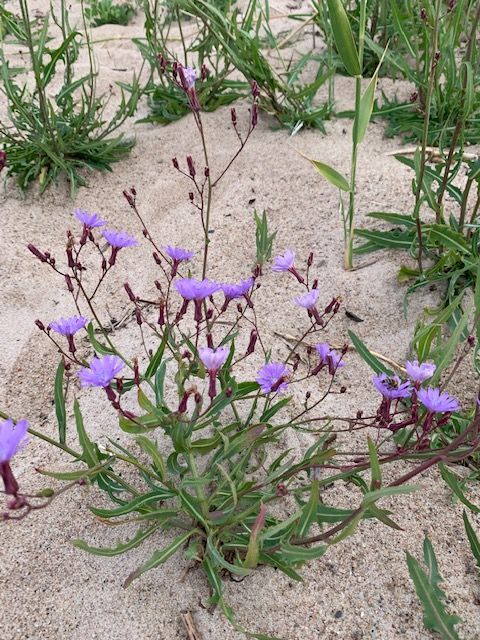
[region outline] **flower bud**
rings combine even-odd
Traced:
[[[178,170],[179,170],[179,165],[178,161],[176,157],[175,157],[173,158],[172,159],[172,163],[174,168]]]
[[[186,160],[190,176],[193,180],[195,177],[196,173],[192,156],[188,155],[186,158]]]
[[[30,251],[34,255],[40,260],[43,262],[47,262],[47,255],[38,250],[33,244],[28,244],[27,247]]]
[[[42,320],[37,319],[35,320],[35,324],[41,331],[45,331],[45,325],[40,321]]]
[[[124,288],[131,302],[136,302],[136,298],[129,284],[127,282],[125,283],[124,284]]]
[[[70,277],[68,274],[65,274],[65,280],[67,288],[70,293],[73,293],[74,290],[71,278]]]

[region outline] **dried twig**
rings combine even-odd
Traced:
[[[181,618],[186,631],[188,636],[188,640],[202,640],[202,639],[196,627],[193,617],[192,613],[188,611],[181,613]]]

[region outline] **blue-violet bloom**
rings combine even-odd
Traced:
[[[288,383],[285,377],[290,373],[284,363],[272,362],[264,365],[259,371],[256,380],[260,386],[262,393],[266,394],[274,391],[281,393],[287,389]]]
[[[212,400],[216,395],[216,377],[219,370],[226,360],[230,350],[225,346],[220,346],[216,350],[208,347],[200,347],[198,350],[200,358],[208,373],[210,382],[209,387],[209,396]]]
[[[89,213],[87,210],[78,209],[74,212],[74,216],[81,222],[89,229],[97,228],[105,225],[106,221],[101,218],[98,213]]]
[[[436,369],[436,365],[433,363],[426,362],[419,364],[418,360],[411,361],[406,361],[406,371],[409,378],[416,383],[422,384],[426,380],[432,377]]]
[[[402,382],[398,375],[390,376],[384,373],[373,377],[374,385],[384,398],[391,400],[393,399],[406,398],[410,396],[412,391],[411,383],[408,381]]]
[[[56,321],[50,323],[49,327],[58,333],[62,335],[67,337],[72,336],[87,325],[88,320],[82,316],[73,316],[68,318],[63,318],[63,317]]]
[[[442,392],[437,388],[428,387],[428,389],[419,389],[418,393],[418,397],[420,401],[427,409],[431,413],[450,413],[458,410],[460,407],[458,400],[445,392]]]
[[[271,269],[275,272],[280,272],[289,271],[294,267],[295,257],[295,253],[291,250],[287,249],[283,255],[279,255],[274,258],[274,263]]]
[[[13,420],[9,419],[0,424],[0,463],[9,462],[15,454],[24,447],[28,440],[26,436],[29,425],[28,421],[23,419],[14,424]]]
[[[177,316],[177,321],[183,316],[187,309],[189,301],[193,300],[195,305],[194,320],[198,323],[200,323],[202,319],[202,308],[201,304],[203,300],[207,298],[220,289],[220,285],[207,279],[199,280],[192,278],[183,278],[175,282],[175,287],[180,295],[184,298],[184,303]]]
[[[106,355],[100,358],[94,357],[90,364],[89,368],[83,367],[78,374],[83,387],[90,386],[105,388],[109,386],[113,380],[124,367],[123,361],[117,355]]]
[[[342,368],[346,363],[341,359],[342,357],[336,350],[332,349],[328,343],[322,343],[316,345],[316,350],[320,358],[320,362],[324,365],[328,365],[330,374],[331,372],[332,376],[337,368]]]

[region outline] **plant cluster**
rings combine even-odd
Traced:
[[[135,15],[135,7],[129,3],[116,4],[113,0],[90,0],[85,8],[85,15],[92,26],[97,27],[107,24],[116,24],[126,26]]]
[[[10,462],[29,431],[72,456],[79,468],[74,471],[42,471],[46,476],[67,482],[60,492],[86,482],[98,485],[115,505],[90,510],[104,520],[139,523],[135,536],[113,548],[94,547],[79,539],[73,544],[90,553],[110,556],[127,552],[151,536],[159,537],[159,548],[126,578],[125,587],[178,552],[203,570],[211,589],[211,603],[219,606],[235,627],[243,631],[223,596],[222,579],[226,576],[246,577],[258,566],[269,565],[300,581],[299,566],[324,554],[329,546],[349,537],[364,518],[376,518],[386,526],[398,528],[388,511],[377,504],[382,498],[415,490],[408,482],[435,464],[468,459],[479,446],[479,418],[461,411],[458,400],[437,386],[438,373],[434,364],[409,360],[401,376],[385,367],[352,332],[352,343],[374,370],[373,384],[380,400],[374,414],[322,415],[322,405],[329,396],[349,392],[340,381],[349,346],[336,350],[322,337],[339,312],[340,299],[323,300],[311,253],[302,264],[291,249],[275,257],[271,269],[280,276],[295,279],[299,295],[292,301],[305,317],[303,334],[280,360],[271,360],[267,339],[260,331],[257,315],[266,288],[261,287],[262,269],[272,252],[273,235],[268,229],[266,216],[256,216],[258,264],[231,283],[208,279],[213,193],[255,130],[258,114],[258,88],[254,83],[247,125],[242,128],[235,110],[230,115],[238,145],[225,167],[216,169],[209,155],[193,70],[176,62],[164,65],[171,82],[185,93],[203,149],[203,158],[172,159],[173,168],[184,176],[189,186],[189,201],[197,213],[204,241],[198,276],[193,277],[188,267],[195,257],[190,249],[156,243],[140,212],[135,187],[124,191],[125,199],[139,223],[160,275],[149,294],[126,282],[124,287],[139,334],[138,356],[130,359],[121,353],[103,324],[95,300],[124,251],[133,250],[139,241],[124,232],[111,229],[100,215],[79,209],[74,214],[80,229],[68,231],[64,261],[30,243],[29,250],[41,263],[57,272],[70,294],[77,315],[36,325],[57,347],[61,357],[55,380],[55,407],[59,430],[58,441],[29,427],[25,420],[6,419],[0,429],[0,471],[8,501],[4,519],[17,519],[52,502],[59,491],[48,487],[35,496],[21,490]],[[76,396],[77,380],[81,386],[99,388],[118,417],[118,427],[130,440],[109,438],[107,447],[92,440],[83,416],[86,398],[72,399],[78,445],[72,442],[67,423],[68,391]],[[359,489],[355,508],[328,504],[322,488],[346,481]],[[311,443],[302,450],[281,449],[282,436],[292,431],[311,434]],[[462,419],[465,427],[445,445],[439,434],[454,419]],[[340,434],[371,430],[364,446],[345,445]],[[382,467],[402,460],[411,467],[384,483]],[[290,402],[295,393],[303,398],[303,408],[295,410]],[[243,365],[250,359],[256,374],[249,378]],[[301,351],[303,342],[312,342],[303,364]],[[86,351],[77,337],[85,332],[89,345]]]

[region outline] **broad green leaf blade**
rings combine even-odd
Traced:
[[[109,347],[98,341],[95,336],[94,325],[90,322],[87,326],[87,332],[90,342],[92,346],[96,352],[103,355],[110,354],[114,354],[114,351]]]
[[[80,539],[72,540],[73,545],[77,548],[95,555],[111,557],[124,553],[136,547],[151,535],[160,525],[156,524],[146,529],[141,529],[136,533],[134,537],[124,543],[120,543],[114,548],[93,547],[87,544],[84,540]]]
[[[438,563],[431,542],[428,537],[425,537],[423,545],[424,562],[428,570],[428,578],[436,596],[440,599],[444,598],[445,596],[444,592],[440,589],[439,585],[442,581],[442,578],[439,572]]]
[[[463,514],[463,519],[466,532],[470,545],[473,554],[476,560],[477,565],[480,570],[480,541],[477,536],[468,518],[466,511],[464,509]]]
[[[355,349],[360,356],[370,367],[376,374],[385,373],[388,375],[392,375],[392,371],[385,366],[381,361],[372,354],[366,346],[355,333],[349,330],[348,333],[351,340]]]
[[[404,226],[408,228],[414,228],[416,224],[414,218],[410,215],[392,212],[379,212],[375,211],[367,214],[367,217],[371,217],[375,219],[380,219],[395,225]]]
[[[442,603],[436,595],[427,575],[423,570],[417,560],[407,552],[406,556],[409,573],[414,585],[424,611],[424,624],[427,629],[437,632],[443,640],[459,640],[459,637],[454,628],[454,625],[461,621],[458,617],[447,614]]]
[[[429,242],[436,242],[442,246],[459,252],[465,254],[469,253],[470,249],[462,234],[450,228],[449,226],[440,224],[434,224],[430,226],[429,235]]]
[[[59,431],[59,439],[60,443],[65,444],[66,440],[66,429],[67,423],[65,401],[63,382],[64,378],[64,363],[62,358],[59,364],[56,372],[54,390],[54,402],[56,415]]]
[[[131,573],[124,582],[123,587],[127,588],[134,580],[139,578],[144,573],[164,563],[173,555],[187,542],[189,538],[197,532],[195,528],[176,537],[172,542],[172,543],[165,548],[157,551],[151,556],[149,560]]]
[[[330,21],[337,50],[348,73],[352,76],[361,76],[361,71],[359,57],[350,25],[348,17],[341,0],[327,0]]]
[[[344,191],[349,192],[350,190],[350,186],[346,178],[336,170],[326,164],[316,160],[310,158],[304,154],[300,152],[298,152],[301,156],[308,160],[329,182],[338,188]]]

